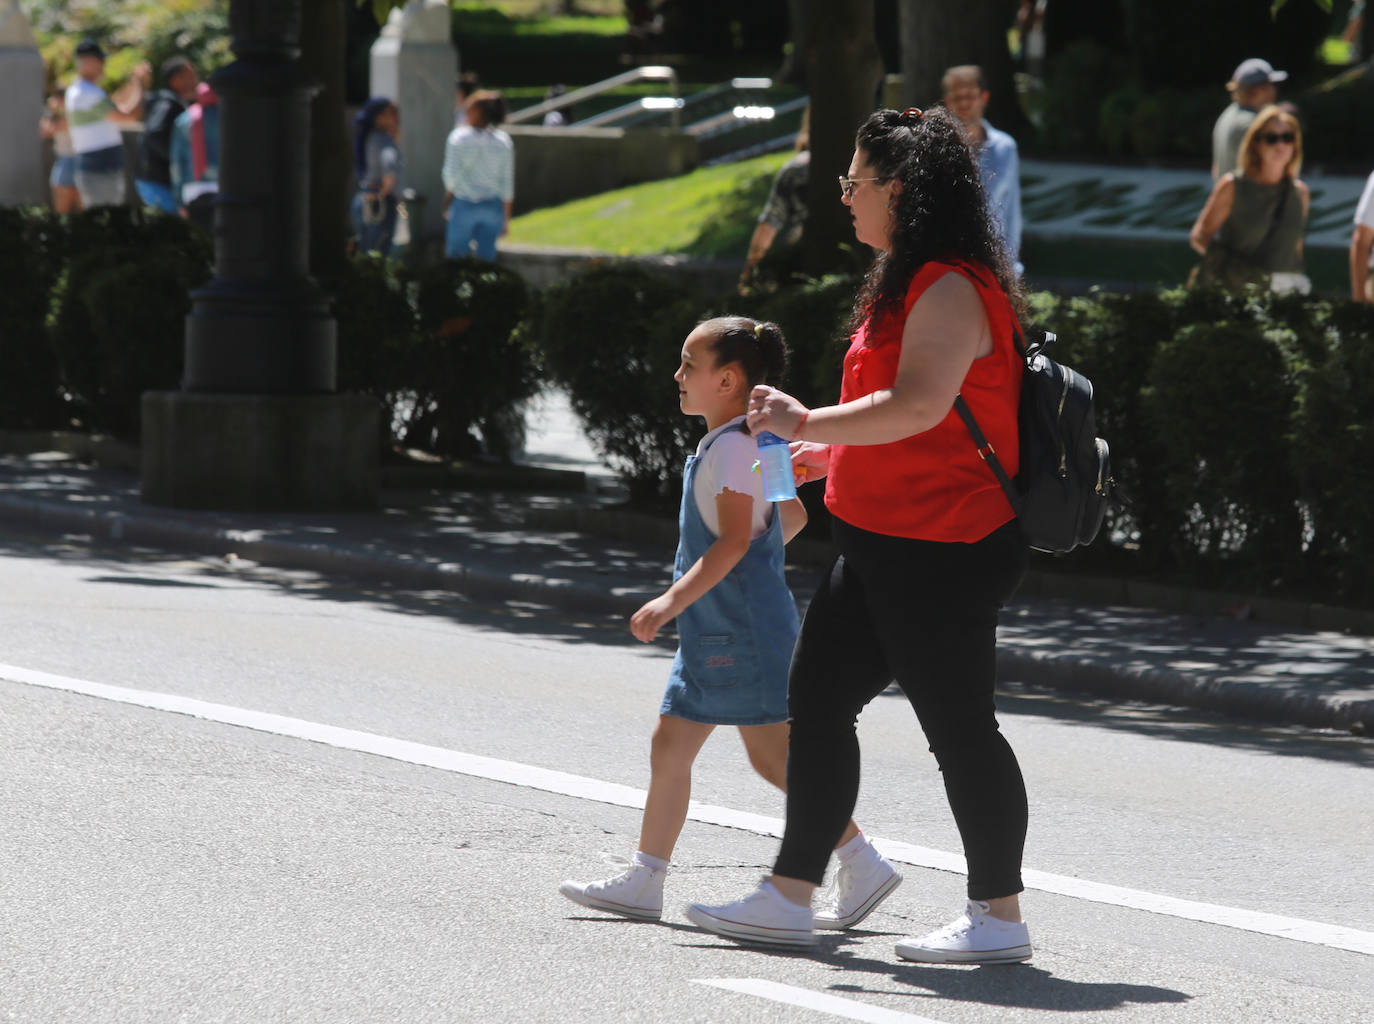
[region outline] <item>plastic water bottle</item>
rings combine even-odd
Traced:
[[[763,497],[768,502],[791,500],[797,496],[789,445],[786,440],[767,431],[759,433],[757,441],[760,467],[763,479]]]

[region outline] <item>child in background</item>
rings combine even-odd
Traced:
[[[708,432],[685,468],[673,586],[641,607],[630,619],[633,636],[648,644],[668,621],[677,618],[679,645],[651,744],[651,775],[637,853],[620,875],[594,883],[563,882],[559,892],[583,906],[641,920],[661,919],[663,886],[673,849],[687,816],[693,761],[716,725],[737,725],[754,770],[778,788],[785,789],[788,739],[786,677],[799,626],[795,603],[784,578],[784,544],[804,527],[807,513],[798,498],[775,504],[763,501],[756,440],[748,434],[744,419],[750,390],[759,383],[778,384],[786,364],[786,344],[779,326],[729,315],[701,322],[685,340],[676,379],[682,413],[705,417]],[[832,906],[815,914],[815,927],[841,929],[858,924],[900,883],[901,877],[850,821],[837,850],[841,859]],[[783,899],[765,883],[760,897]]]

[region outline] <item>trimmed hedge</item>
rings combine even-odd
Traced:
[[[699,424],[676,409],[674,374],[679,366],[682,343],[708,304],[702,298],[677,283],[629,264],[606,263],[547,289],[529,328],[529,337],[540,353],[550,377],[566,387],[573,407],[600,453],[622,472],[634,502],[647,507],[673,507],[680,496],[682,465],[700,437]]]
[[[1086,374],[1095,384],[1099,429],[1113,447],[1114,474],[1128,503],[1111,514],[1099,542],[1058,565],[1329,601],[1374,604],[1374,410],[1374,308],[1301,297],[1177,290],[1125,295],[1098,293],[1062,299],[1046,293],[1032,295],[1027,327],[1038,324],[1058,333],[1057,358]],[[780,322],[794,351],[788,388],[810,405],[836,401],[847,318],[858,279],[836,275],[749,299],[701,296],[637,268],[605,265],[549,290],[530,329],[553,377],[569,389],[573,405],[602,454],[623,471],[635,503],[661,507],[677,501],[682,462],[700,437],[701,423],[681,416],[672,400],[671,378],[683,337],[707,311],[734,310]],[[825,530],[818,503],[809,501],[816,532]]]
[[[137,439],[141,393],[179,387],[190,291],[211,278],[213,249],[209,235],[186,220],[113,207],[62,219],[42,210],[0,210],[0,270],[8,284],[0,293],[0,352],[8,371],[0,377],[0,426],[31,429],[84,428]],[[373,394],[384,407],[381,446],[399,442],[446,454],[467,455],[484,452],[506,459],[519,446],[524,432],[520,404],[535,393],[539,380],[538,363],[516,329],[526,314],[529,298],[524,281],[506,269],[473,261],[444,264],[418,272],[373,256],[348,260],[324,286],[334,295],[339,344],[339,389]]]
[[[0,418],[0,426],[30,429],[58,429],[66,426],[57,362],[47,338],[45,321],[55,270],[48,257],[51,250],[50,237],[56,227],[53,219],[31,210],[0,208],[0,341]]]

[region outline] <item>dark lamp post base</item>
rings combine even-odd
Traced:
[[[170,507],[262,512],[327,511],[372,511],[379,506],[378,404],[372,397],[354,394],[314,395],[203,394],[182,392],[145,392],[142,401],[142,501]]]

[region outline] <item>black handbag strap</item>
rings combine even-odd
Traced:
[[[1282,189],[1268,228],[1265,234],[1254,251],[1258,254],[1264,253],[1280,224],[1281,218],[1290,193],[1293,189],[1291,177],[1285,174]]]
[[[998,480],[1014,511],[1019,517],[1022,509],[1021,497],[1013,482],[1006,472],[999,459],[994,448],[987,439],[961,395],[957,394],[953,406],[965,424],[976,445],[979,456],[987,463]]]

